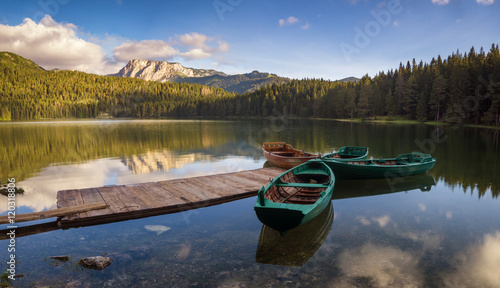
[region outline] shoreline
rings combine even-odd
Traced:
[[[87,118],[53,118],[30,120],[0,120],[0,124],[19,123],[37,123],[35,122],[43,123],[61,121],[61,122],[70,121],[101,121],[140,120],[150,121],[159,120],[170,120],[174,121],[179,120],[205,120],[226,121],[249,120],[255,120],[257,119],[262,120],[271,119],[277,116],[269,116],[263,117],[255,116],[253,117],[208,117],[180,118],[144,118],[122,117],[109,117]],[[468,123],[455,126],[454,124],[440,121],[427,121],[423,122],[415,120],[396,119],[392,120],[384,119],[372,119],[374,120],[358,118],[347,119],[331,118],[318,118],[310,117],[312,118],[305,117],[283,116],[279,118],[285,117],[289,119],[306,119],[313,120],[332,121],[354,123],[370,123],[381,124],[404,125],[421,125],[444,126],[448,126],[489,129],[499,130],[500,127]]]

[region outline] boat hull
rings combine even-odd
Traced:
[[[286,169],[290,169],[306,162],[313,159],[319,158],[321,156],[318,154],[314,154],[295,149],[291,145],[284,142],[264,142],[262,146],[262,150],[264,155],[269,162],[275,166]]]
[[[339,179],[374,179],[387,178],[404,177],[423,173],[434,167],[436,159],[429,156],[421,161],[417,161],[405,160],[403,155],[412,155],[410,154],[403,154],[397,157],[399,158],[383,159],[363,160],[343,161],[322,159],[331,168],[338,180]]]
[[[350,161],[353,160],[363,160],[367,158],[369,149],[368,147],[347,146],[339,148],[339,151],[332,153],[323,155],[322,158],[324,160]]]
[[[283,173],[268,184],[259,191],[256,203],[254,207],[257,217],[262,223],[279,232],[284,232],[310,221],[320,214],[331,201],[334,186],[335,178],[332,171],[319,158],[298,166]],[[319,184],[312,184],[309,182],[300,182],[292,181],[293,177],[301,175],[304,171],[304,175],[311,172],[311,181]],[[319,181],[314,180],[315,176]],[[290,189],[286,191],[283,189]]]

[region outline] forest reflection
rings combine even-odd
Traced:
[[[190,163],[220,159],[230,156],[242,156],[252,159],[263,160],[260,146],[262,141],[285,141],[300,149],[312,152],[326,153],[346,145],[368,146],[370,150],[369,157],[389,157],[412,151],[428,152],[438,159],[434,168],[428,172],[437,180],[442,180],[454,189],[475,194],[480,198],[491,192],[492,197],[498,197],[500,184],[497,168],[500,164],[500,156],[498,144],[498,130],[467,128],[441,127],[439,141],[435,141],[436,128],[428,125],[402,125],[363,123],[351,123],[321,120],[285,119],[278,123],[267,120],[235,121],[205,121],[201,120],[149,121],[122,120],[102,121],[74,121],[9,123],[0,125],[0,181],[5,181],[7,177],[15,177],[18,182],[37,175],[46,167],[71,164],[82,165],[91,160],[107,158],[117,158],[134,173],[152,173],[156,171],[164,171]]]

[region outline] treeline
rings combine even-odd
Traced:
[[[219,88],[208,87],[198,84],[174,83],[162,83],[131,78],[123,78],[97,75],[74,71],[61,70],[57,71],[45,71],[30,61],[12,53],[2,52],[0,56],[0,120],[27,120],[47,118],[92,118],[105,115],[116,117],[158,118],[163,117],[190,117],[199,115],[203,112],[212,115],[216,115],[220,105],[228,99],[233,99],[236,95]],[[203,102],[210,106],[202,110],[199,104]]]
[[[274,85],[263,88],[251,94],[237,97],[238,115],[254,116],[258,115],[267,116],[278,113],[285,113],[302,117],[347,118],[356,118],[371,119],[379,117],[391,117],[422,121],[443,121],[455,123],[469,122],[473,123],[500,126],[500,55],[498,45],[492,45],[489,52],[485,53],[482,48],[477,53],[473,47],[468,53],[461,54],[457,51],[443,61],[440,56],[429,63],[408,61],[405,66],[401,63],[398,69],[380,73],[373,78],[365,76],[358,83],[348,82],[334,82],[317,79],[296,80],[280,86]]]
[[[294,80],[280,85],[272,84],[251,93],[241,94],[230,93],[221,89],[194,84],[150,82],[136,79],[109,77],[70,71],[45,71],[21,65],[5,65],[5,58],[10,56],[15,63],[17,55],[4,52],[0,54],[0,118],[7,119],[72,118],[76,117],[90,118],[105,114],[116,117],[160,118],[167,117],[262,117],[285,114],[298,117],[351,118],[373,119],[378,117],[399,118],[422,121],[444,121],[454,123],[473,123],[500,126],[500,54],[498,45],[493,45],[487,53],[482,48],[477,53],[473,47],[468,53],[454,53],[446,59],[433,58],[430,63],[416,62],[401,63],[399,68],[380,73],[372,78],[366,75],[357,83],[314,79]]]

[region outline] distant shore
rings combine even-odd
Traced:
[[[411,125],[420,124],[436,126],[453,126],[456,124],[439,121],[429,121],[421,122],[416,120],[394,119],[371,119],[353,118],[351,119],[324,119],[327,120],[333,120],[341,122],[364,123],[371,123],[394,124],[402,125],[406,124]],[[483,125],[464,123],[457,126],[466,127],[482,128],[493,129],[500,129],[500,127]]]
[[[421,125],[444,126],[453,126],[475,128],[500,129],[500,127],[466,123],[458,125],[451,123],[439,121],[428,121],[422,122],[415,120],[382,118],[378,117],[374,119],[351,118],[347,119],[329,118],[313,118],[288,116],[287,119],[300,119],[323,120],[354,123],[376,123],[383,124],[406,125]],[[231,121],[238,120],[244,120],[248,119],[252,120],[261,119],[263,120],[273,118],[273,116],[261,117],[253,116],[255,117],[208,117],[182,118],[144,118],[122,117],[117,117],[107,116],[109,117],[85,118],[46,118],[27,120],[0,120],[0,123],[38,122],[53,121],[75,121],[98,120],[150,120],[148,121],[157,120],[218,120],[222,121],[227,120]]]

